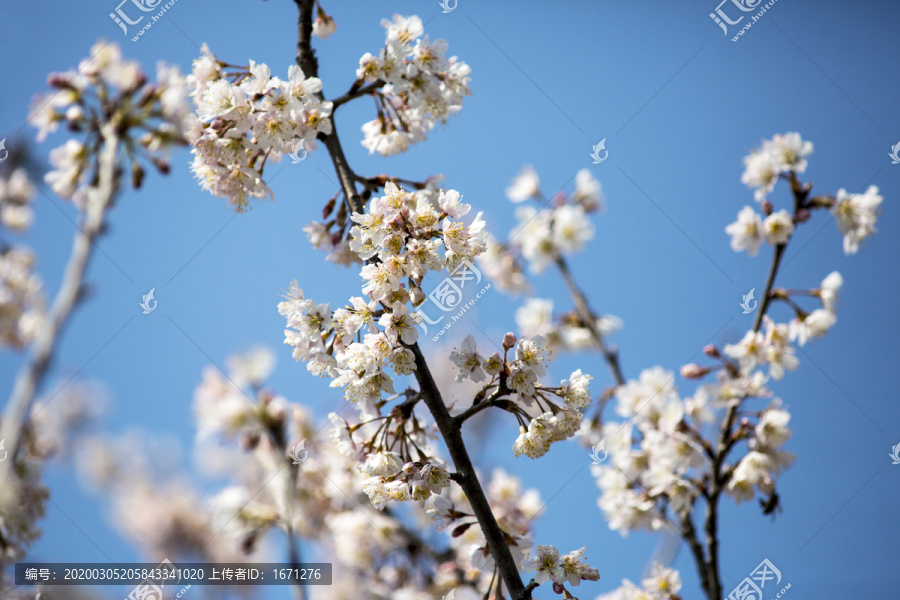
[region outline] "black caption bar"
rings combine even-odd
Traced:
[[[148,586],[148,592],[197,585],[332,585],[332,563],[185,563],[175,564],[167,560],[161,563],[123,563],[114,565],[110,563],[15,563],[15,585],[125,585]]]

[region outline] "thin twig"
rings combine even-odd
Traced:
[[[385,85],[385,81],[379,80],[355,89],[351,88],[351,90],[340,96],[332,101],[333,105],[333,110],[336,110],[340,106],[356,98],[358,98],[376,91]]]
[[[574,301],[579,318],[587,329],[598,346],[609,368],[612,375],[618,386],[623,386],[626,382],[619,363],[618,353],[608,347],[602,334],[597,326],[595,317],[584,294],[576,284],[566,261],[561,255],[557,255],[555,261]]]

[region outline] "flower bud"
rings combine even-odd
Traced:
[[[761,207],[765,215],[768,216],[772,214],[774,210],[772,203],[768,199],[764,199],[761,204]]]
[[[410,295],[413,306],[417,307],[423,304],[427,298],[424,292],[419,287],[415,287],[411,289]]]
[[[709,344],[702,349],[703,353],[708,356],[712,358],[719,358],[721,355],[719,350],[714,344]]]
[[[567,196],[565,192],[560,191],[553,195],[552,202],[553,207],[560,207],[566,205]]]
[[[681,375],[686,379],[700,379],[709,373],[710,369],[695,363],[688,363],[690,364],[683,365],[680,370]]]
[[[807,221],[811,218],[811,211],[805,208],[797,211],[794,221],[797,223],[803,223]]]
[[[328,200],[328,201],[323,208],[322,213],[322,218],[327,219],[331,214],[334,209],[336,202],[336,196]]]
[[[511,332],[508,333],[503,336],[503,342],[502,342],[504,349],[508,350],[515,346],[517,342],[517,338],[515,334]]]

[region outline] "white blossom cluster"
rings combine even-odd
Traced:
[[[587,214],[602,209],[603,197],[600,184],[586,168],[576,174],[574,193],[570,195],[560,192],[545,204],[553,204],[550,208],[537,208],[530,206],[519,206],[516,211],[516,217],[519,223],[510,233],[509,244],[519,250],[533,273],[540,273],[559,256],[571,255],[580,251],[586,242],[593,238],[595,229]],[[539,177],[532,167],[526,166],[506,191],[508,198],[516,204],[531,199],[542,199]]]
[[[610,459],[607,463],[593,465],[592,469],[602,493],[598,503],[613,529],[625,535],[628,531],[642,529],[656,530],[664,526],[668,508],[676,515],[689,514],[694,501],[703,493],[704,482],[710,471],[712,450],[700,435],[704,425],[720,422],[716,415],[729,407],[741,407],[752,399],[770,398],[772,394],[765,386],[768,377],[759,370],[739,370],[733,363],[730,368],[720,370],[717,383],[700,386],[692,397],[681,399],[673,382],[675,374],[658,367],[644,370],[637,381],[629,381],[617,390],[616,414],[627,419],[625,423],[609,422],[600,431],[587,431],[588,443],[603,440]],[[753,497],[754,491],[769,495],[773,494],[778,474],[792,462],[793,456],[780,448],[791,436],[787,426],[790,416],[775,398],[765,409],[746,413],[757,418],[754,426],[750,416],[740,422],[742,436],[747,442],[748,453],[736,463],[723,467],[727,482],[725,490],[739,502]],[[720,357],[719,351],[709,346],[707,354]]]
[[[123,59],[118,45],[101,41],[92,46],[91,57],[80,62],[78,69],[51,74],[48,79],[55,92],[36,97],[29,121],[39,129],[37,140],[42,141],[62,123],[71,131],[86,132],[86,140],[68,139],[64,144],[50,152],[50,161],[54,169],[45,175],[45,181],[60,198],[72,200],[78,208],[85,209],[97,190],[91,183],[92,159],[99,150],[101,142],[114,128],[116,135],[126,138],[123,152],[130,161],[132,185],[139,188],[145,174],[139,160],[146,157],[161,173],[167,173],[170,167],[166,157],[170,147],[186,143],[184,137],[194,121],[187,96],[186,84],[177,67],[159,63],[155,83],[149,84],[137,61]],[[130,139],[133,131],[141,134],[134,140]]]
[[[532,338],[517,339],[513,333],[507,333],[503,340],[504,356],[496,352],[486,358],[478,352],[473,336],[469,334],[459,347],[451,352],[450,360],[458,369],[457,381],[469,379],[475,382],[487,381],[480,395],[485,395],[493,390],[500,395],[516,395],[516,403],[505,402],[502,408],[516,415],[520,425],[520,434],[512,446],[515,456],[525,455],[533,459],[543,456],[554,442],[562,441],[577,434],[583,419],[582,411],[592,402],[589,387],[592,377],[577,370],[557,387],[544,386],[537,380],[545,375],[550,353],[545,338],[539,335]],[[552,401],[552,396],[561,401],[561,406]],[[515,347],[514,359],[508,354]],[[530,416],[537,410],[538,416]]]
[[[469,226],[458,220],[469,212],[470,206],[461,202],[461,196],[454,190],[421,190],[411,194],[391,182],[385,183],[385,196],[372,198],[365,213],[352,215],[349,249],[361,259],[369,262],[361,269],[364,297],[352,297],[348,305],[332,311],[328,303],[320,304],[309,298],[293,283],[278,310],[287,321],[285,344],[292,346],[294,359],[306,361],[309,372],[332,379],[331,386],[344,388],[345,398],[354,404],[367,424],[386,418],[380,413],[387,394],[396,394],[390,368],[396,375],[407,376],[416,369],[415,356],[408,346],[415,343],[419,334],[408,304],[419,305],[425,298],[420,285],[429,271],[454,270],[484,251],[484,223],[479,212]],[[388,500],[422,500],[448,486],[450,476],[440,462],[432,462],[433,452],[426,451],[421,429],[405,430],[411,420],[402,418],[391,439],[385,433],[376,445],[371,439],[358,445],[350,435],[350,427],[333,420],[336,439],[342,439],[342,451],[357,458],[361,470],[371,475],[363,487],[375,506],[382,509]],[[404,452],[392,452],[393,440],[400,440]]]
[[[539,545],[535,554],[524,561],[523,566],[526,570],[534,570],[536,574],[534,580],[539,586],[549,581],[553,582],[553,589],[558,593],[562,593],[563,585],[568,582],[571,586],[579,586],[582,580],[595,581],[599,580],[599,573],[597,569],[589,566],[584,559],[585,547],[573,551],[561,557],[558,549],[551,545]]]
[[[742,207],[737,216],[737,220],[724,229],[731,238],[731,248],[737,252],[745,251],[751,256],[756,256],[763,241],[772,245],[786,244],[794,232],[796,225],[808,219],[813,208],[828,208],[835,219],[840,233],[844,236],[843,245],[845,254],[856,254],[861,242],[875,233],[878,211],[883,199],[876,186],[871,186],[862,194],[852,194],[841,188],[835,197],[819,196],[807,200],[796,208],[793,215],[785,209],[774,211],[770,202],[765,198],[780,177],[791,182],[795,195],[802,190],[796,175],[804,172],[807,166],[806,158],[812,151],[812,143],[802,140],[797,132],[781,135],[775,135],[772,140],[764,140],[762,147],[754,151],[744,159],[746,168],[741,181],[756,189],[756,199],[762,202],[765,219],[750,206]]]
[[[461,196],[454,190],[408,192],[388,181],[383,197],[373,198],[364,214],[353,215],[349,246],[356,256],[369,262],[361,269],[364,297],[352,297],[349,305],[332,312],[328,303],[320,304],[305,297],[300,289],[293,284],[278,310],[288,321],[285,343],[294,348],[294,359],[308,361],[307,368],[315,374],[333,378],[332,386],[345,388],[345,395],[367,416],[375,416],[375,404],[384,392],[393,393],[392,379],[384,370],[389,364],[397,374],[408,375],[415,370],[414,355],[406,346],[417,341],[416,321],[407,304],[420,305],[426,298],[420,286],[428,271],[455,270],[466,261],[472,262],[484,249],[485,224],[479,212],[469,226],[458,220],[469,212],[471,206],[461,202]],[[363,336],[362,341],[353,342],[354,337]]]
[[[740,180],[749,187],[755,189],[755,197],[757,201],[761,201],[773,190],[778,178],[792,172],[799,174],[805,172],[808,164],[805,158],[813,152],[813,146],[811,142],[803,140],[798,132],[790,132],[783,134],[775,134],[771,140],[764,140],[761,146],[753,151],[744,158],[745,170]]]
[[[364,137],[362,144],[371,153],[377,152],[385,156],[404,152],[413,144],[427,139],[428,132],[439,122],[446,122],[449,117],[461,110],[464,96],[470,95],[469,83],[470,67],[456,57],[446,57],[447,41],[440,39],[431,42],[426,34],[423,38],[423,25],[420,17],[395,15],[392,20],[383,19],[382,24],[386,30],[386,43],[377,56],[367,53],[360,58],[356,85],[384,83],[381,87],[373,92],[377,109],[377,118],[361,126]]]
[[[204,469],[210,476],[229,476],[232,483],[192,510],[179,503],[180,523],[188,529],[187,542],[201,529],[189,519],[203,518],[218,531],[220,542],[207,549],[223,552],[232,547],[255,553],[266,531],[290,526],[296,533],[320,544],[335,565],[336,585],[329,597],[351,600],[365,591],[366,598],[433,598],[438,591],[475,584],[487,587],[494,567],[480,529],[459,486],[449,487],[449,476],[438,460],[401,462],[406,447],[423,454],[435,454],[434,433],[415,424],[414,415],[397,410],[383,418],[352,425],[332,412],[330,430],[314,426],[307,411],[263,387],[274,360],[267,351],[256,350],[227,359],[228,374],[208,369],[194,396]],[[497,470],[486,490],[493,512],[520,549],[513,552],[520,562],[530,546],[530,527],[542,507],[537,491],[522,491],[520,481]],[[451,554],[442,553],[441,563],[435,565],[433,552],[387,503],[407,497],[430,500],[410,505],[416,518],[433,518],[441,531],[456,520],[473,526],[450,537]],[[302,439],[309,458],[286,468],[284,451]],[[209,445],[215,439],[238,439],[242,452]],[[163,505],[150,512],[164,523],[172,521]],[[162,493],[185,495],[189,492],[170,486],[159,486]],[[358,502],[360,493],[371,495],[374,507]],[[293,479],[288,475],[291,469],[297,470]]]
[[[44,315],[45,305],[41,278],[34,272],[35,258],[31,249],[23,245],[9,245],[0,238],[0,346],[22,348],[35,338]],[[16,233],[22,233],[30,227],[34,216],[30,205],[36,190],[24,171],[20,167],[7,174],[0,175],[0,224]]]
[[[681,588],[681,581],[679,573],[673,569],[655,563],[647,576],[639,586],[624,578],[621,587],[607,594],[600,596],[596,600],[678,600],[682,598],[678,594]]]
[[[203,55],[194,61],[192,75],[188,77],[199,123],[191,130],[190,139],[193,157],[192,170],[202,188],[226,200],[238,213],[247,210],[251,198],[271,197],[271,191],[262,179],[265,163],[279,161],[284,153],[313,150],[317,134],[329,134],[332,130],[331,116],[332,103],[321,99],[322,82],[318,78],[306,76],[299,66],[289,66],[287,81],[272,76],[268,65],[251,61],[248,67],[239,67],[222,62],[203,45]]]

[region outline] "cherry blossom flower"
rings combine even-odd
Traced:
[[[871,236],[877,231],[875,227],[877,221],[878,209],[884,197],[878,194],[878,186],[870,186],[864,194],[849,194],[842,188],[837,193],[836,202],[832,210],[837,222],[838,229],[844,235],[843,246],[846,255],[855,254],[859,249],[860,242]]]
[[[735,252],[746,251],[749,256],[756,256],[763,240],[763,223],[761,217],[750,206],[746,206],[739,211],[737,221],[729,225],[725,228],[725,232],[731,236],[731,247]]]
[[[786,243],[792,235],[794,228],[793,220],[790,214],[785,210],[781,210],[768,216],[763,222],[762,232],[767,242],[774,245]]]
[[[484,380],[486,376],[482,367],[483,357],[477,353],[475,342],[473,337],[470,333],[462,342],[461,348],[455,349],[451,352],[450,359],[457,367],[460,370],[456,377],[457,382],[469,378],[476,383]]]
[[[540,180],[534,168],[530,165],[526,165],[519,174],[515,177],[506,191],[506,195],[512,202],[519,203],[539,195],[540,193]]]

